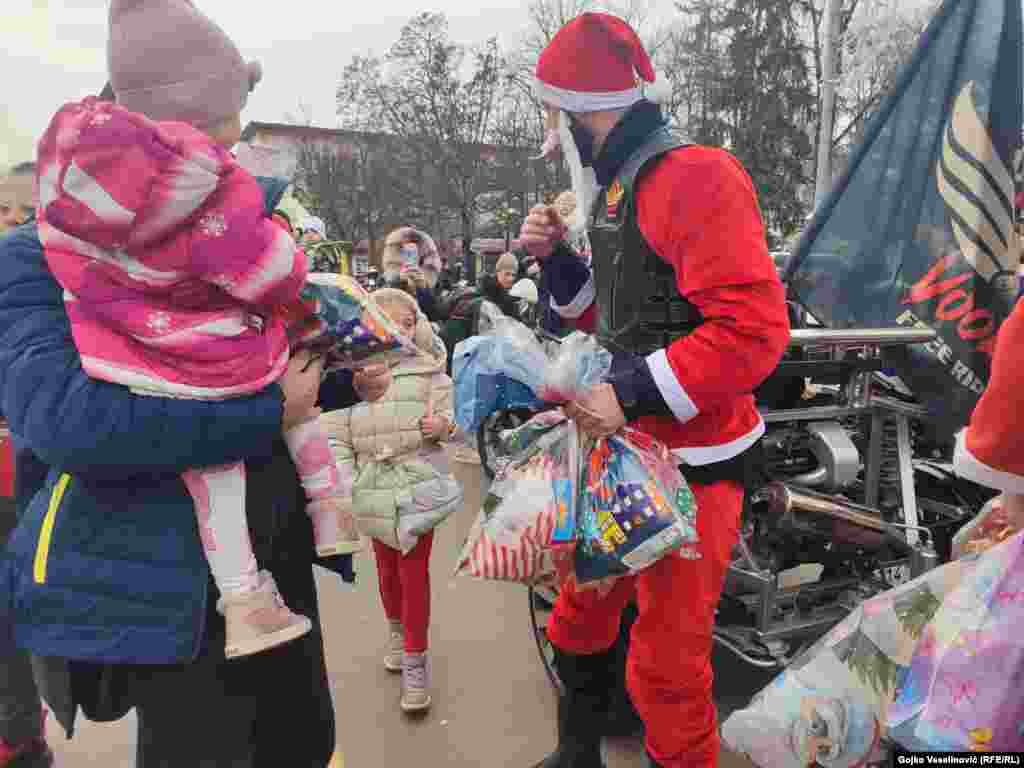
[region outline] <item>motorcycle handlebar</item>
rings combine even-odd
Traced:
[[[888,328],[844,329],[803,328],[791,330],[790,346],[799,348],[813,346],[898,346],[931,342],[937,338],[937,334],[933,329],[892,327]]]

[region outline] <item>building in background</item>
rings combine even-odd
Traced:
[[[353,268],[358,274],[363,264],[379,266],[384,237],[397,226],[414,225],[431,233],[447,261],[464,258],[464,234],[458,202],[451,199],[430,154],[393,135],[281,123],[251,122],[246,126],[236,152],[241,163],[253,173],[293,179],[309,197],[303,201],[328,223],[329,237],[355,241]],[[478,255],[476,273],[503,252],[527,211],[557,184],[549,166],[529,160],[534,147],[511,148],[487,144],[475,146],[487,169],[486,187],[477,195],[470,250]]]

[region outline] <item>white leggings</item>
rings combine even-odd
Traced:
[[[182,478],[194,502],[201,540],[214,580],[223,597],[255,589],[258,584],[258,569],[251,542],[246,514],[245,468],[242,462],[219,466],[186,470]],[[287,431],[285,440],[308,498],[314,500],[336,494],[338,484],[338,471],[325,434],[317,421],[311,421]]]

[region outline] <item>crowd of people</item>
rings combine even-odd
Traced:
[[[16,462],[15,503],[6,520],[4,688],[0,693],[0,768],[48,766],[42,696],[69,734],[78,714],[105,722],[138,712],[137,766],[327,766],[335,749],[335,713],[328,686],[313,563],[350,582],[362,535],[371,539],[384,621],[382,664],[403,678],[399,708],[414,713],[431,707],[429,565],[434,531],[464,500],[446,450],[455,436],[451,357],[457,343],[480,332],[495,313],[538,325],[550,333],[600,330],[614,356],[610,379],[563,407],[585,433],[604,437],[631,423],[670,446],[697,499],[701,558],[671,557],[597,592],[563,584],[547,631],[565,690],[559,706],[557,747],[537,768],[602,768],[600,721],[610,712],[622,610],[637,603],[626,675],[630,696],[645,724],[648,761],[667,768],[715,768],[720,752],[710,659],[715,612],[740,526],[744,492],[758,477],[758,445],[765,428],[752,394],[776,367],[790,339],[785,293],[768,251],[755,189],[743,167],[726,151],[681,143],[669,130],[652,86],[661,84],[635,31],[613,15],[587,12],[564,25],[539,56],[535,87],[547,115],[546,159],[563,152],[574,188],[525,218],[518,251],[503,254],[475,286],[456,280],[428,232],[404,226],[388,234],[370,296],[422,355],[401,363],[325,373],[317,355],[292,350],[281,307],[296,299],[309,271],[333,270],[308,258],[328,237],[326,226],[295,204],[286,181],[252,177],[232,156],[247,98],[263,74],[190,0],[113,0],[110,11],[109,94],[63,106],[40,139],[37,159],[14,167],[0,186],[0,408],[11,430]],[[603,189],[619,189],[605,216],[621,228],[624,259],[592,250],[586,231]],[[665,329],[644,333],[648,298],[669,285],[689,316],[665,347]],[[975,439],[971,461],[1001,467],[1000,450]],[[993,475],[1010,494],[1020,491],[1019,460]],[[56,513],[76,524],[53,533]]]

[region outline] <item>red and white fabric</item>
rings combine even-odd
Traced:
[[[1024,386],[1024,379],[1020,367],[1024,352],[1024,305],[1018,302],[1011,314],[1001,327],[997,338],[991,375],[987,387],[973,413],[968,427],[958,435],[954,460],[955,471],[961,476],[986,486],[1013,494],[1024,494]]]
[[[577,113],[619,109],[628,107],[645,97],[653,101],[665,100],[669,86],[664,78],[657,75],[638,35],[625,21],[608,13],[583,13],[562,27],[540,55],[535,72],[534,92],[541,101],[565,111]],[[643,88],[637,76],[650,86]]]

